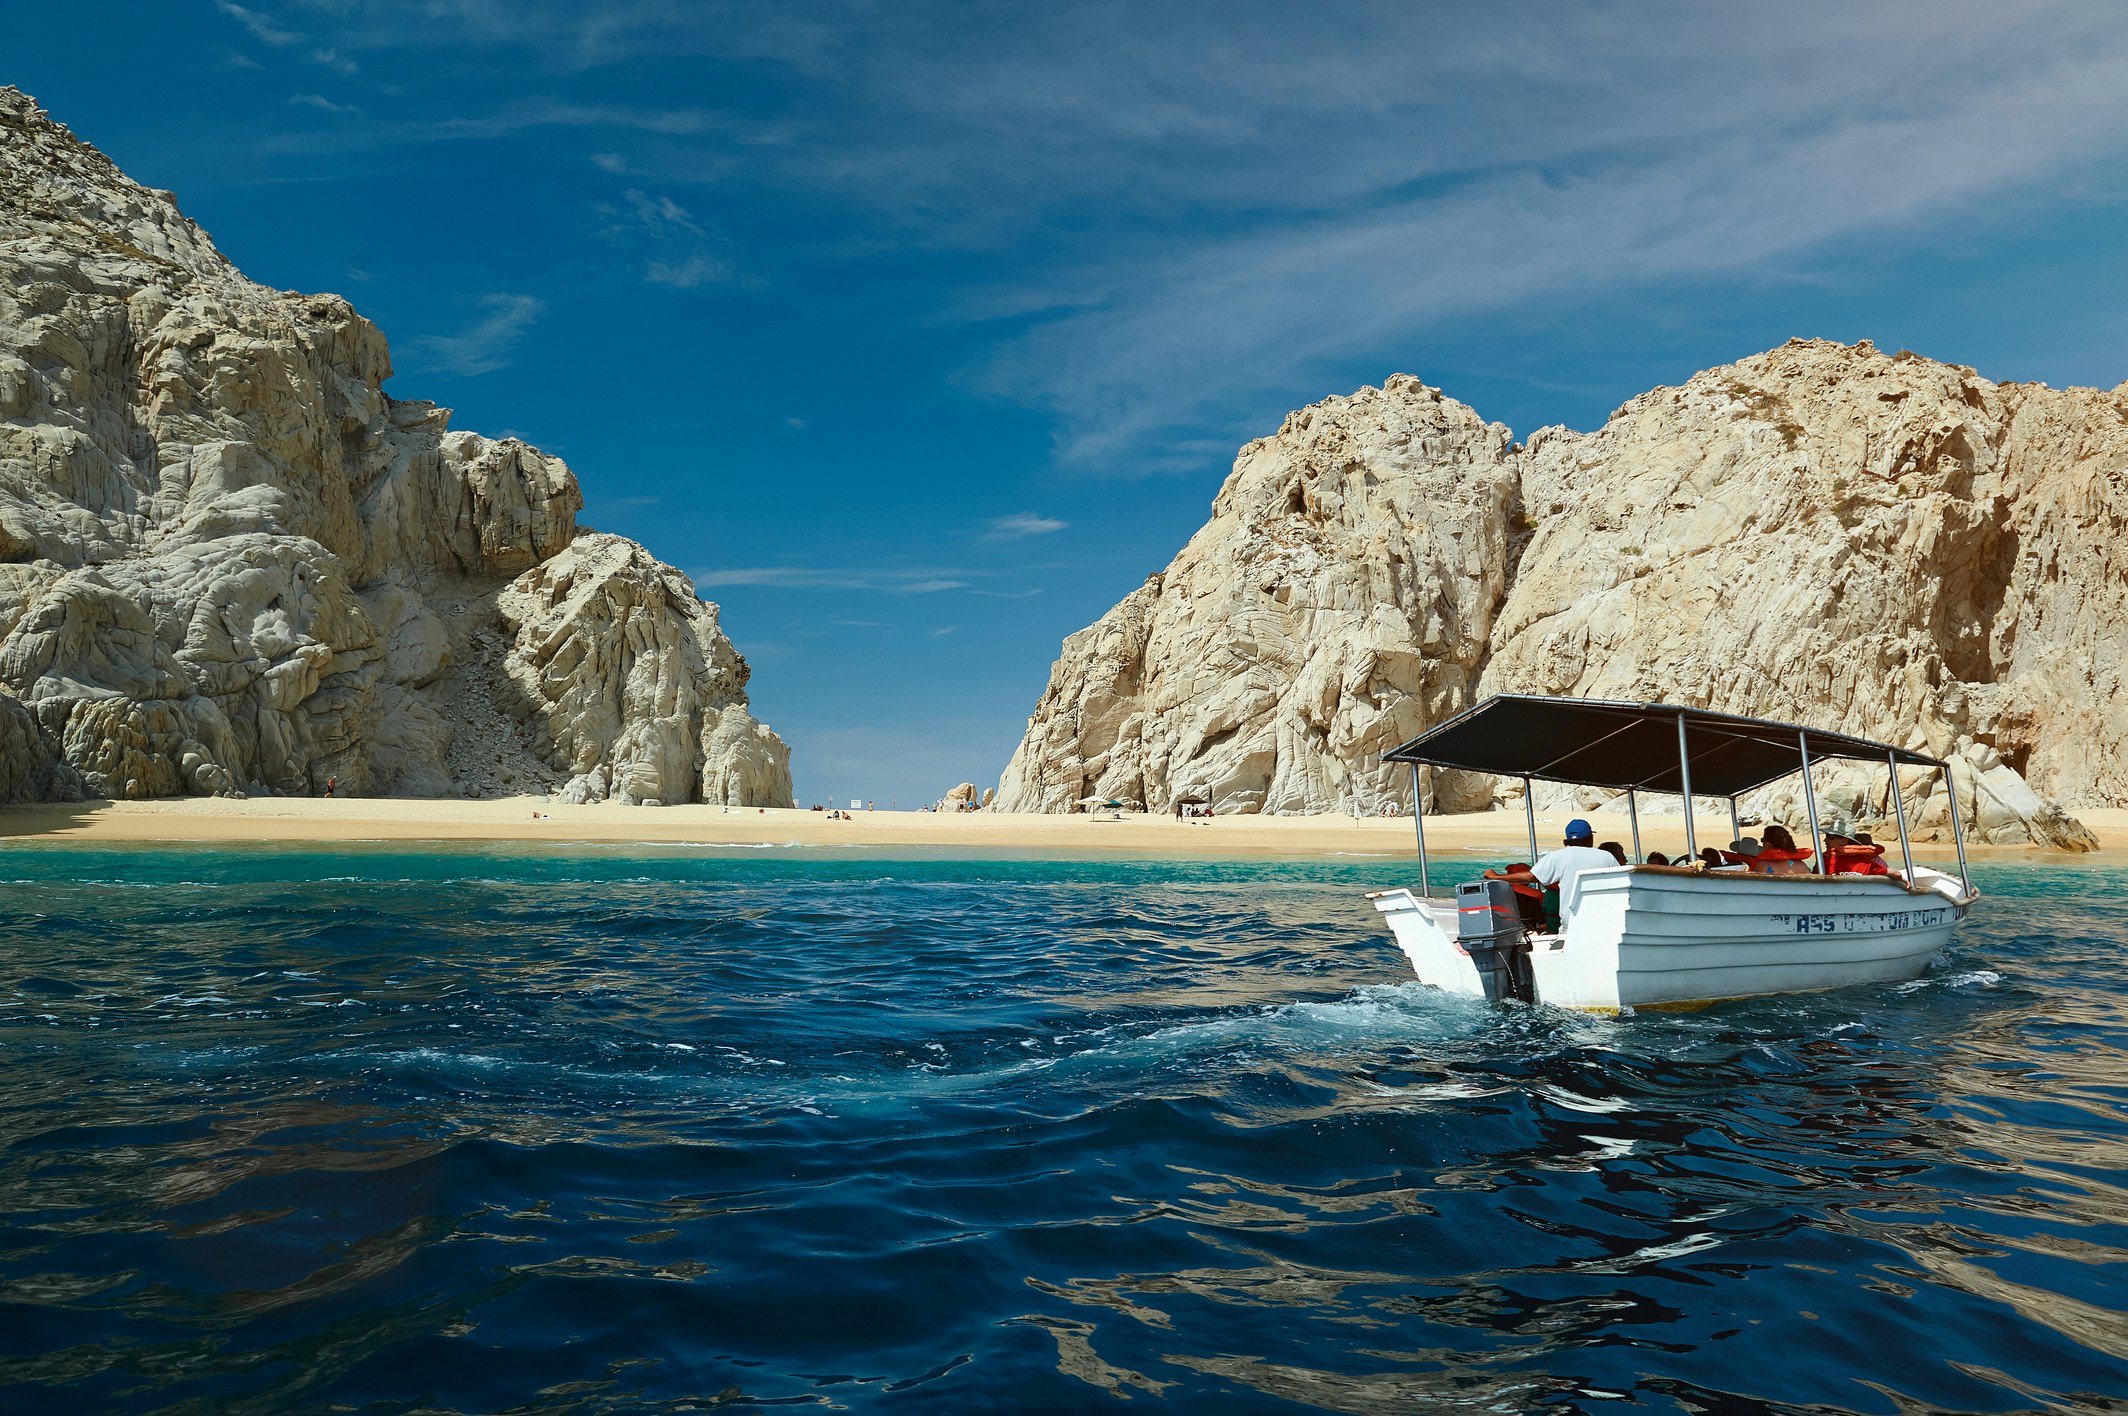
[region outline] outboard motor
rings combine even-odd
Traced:
[[[1528,1003],[1536,1002],[1529,947],[1513,885],[1505,880],[1482,879],[1457,886],[1458,945],[1477,966],[1487,1001],[1513,1000]]]

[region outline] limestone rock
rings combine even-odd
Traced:
[[[1141,801],[1158,810],[1178,796],[1208,797],[1220,811],[1321,812],[1409,799],[1406,779],[1378,755],[1469,700],[1515,552],[1518,484],[1509,431],[1408,376],[1291,414],[1276,435],[1243,447],[1205,525],[1172,562],[1094,625],[1068,639],[1026,735],[997,788],[1001,810],[1062,812],[1089,795]],[[1455,802],[1471,800],[1470,783],[1443,783]]]
[[[81,801],[86,793],[76,769],[65,761],[57,744],[44,732],[33,713],[12,695],[0,690],[0,804]]]
[[[449,412],[382,392],[392,367],[384,335],[337,296],[280,293],[245,280],[165,193],[140,188],[17,91],[0,87],[0,679],[13,743],[24,711],[75,773],[10,768],[6,780],[127,797],[238,791],[308,792],[335,776],[343,793],[486,794],[560,785],[552,759],[567,758],[571,776],[623,783],[614,795],[788,805],[784,747],[745,712],[745,667],[693,593],[629,620],[642,642],[624,654],[592,655],[560,698],[519,705],[503,687],[508,640],[497,606],[506,584],[570,554],[583,498],[567,466],[527,445],[449,429]],[[677,576],[631,545],[639,580]],[[646,681],[679,715],[640,707]]]
[[[2069,810],[2128,802],[2128,710],[2121,625],[2128,622],[2128,384],[2109,392],[1993,383],[1964,368],[1860,346],[1803,340],[1634,399],[1592,434],[1545,428],[1524,447],[1408,377],[1293,415],[1276,438],[1244,448],[1207,524],[1168,568],[1067,644],[999,792],[1014,809],[1062,810],[1079,795],[1125,793],[1142,779],[1148,804],[1197,793],[1224,810],[1369,810],[1385,799],[1409,806],[1409,788],[1371,764],[1372,754],[1497,690],[1681,702],[1817,724],[1907,745],[1951,760],[1961,808],[1980,839],[2087,848],[2095,843]],[[1883,769],[1828,764],[1817,779],[1823,808],[1881,821],[1890,793]],[[1924,832],[1947,827],[1943,789],[1917,777],[1902,787]],[[1487,793],[1442,780],[1431,793],[1441,806],[1469,806]],[[1799,790],[1775,789],[1754,807],[1800,820]]]
[[[701,800],[731,805],[791,804],[788,750],[747,714],[743,689],[750,671],[718,628],[716,608],[701,601],[688,578],[620,537],[588,533],[515,580],[499,598],[502,621],[514,636],[504,667],[530,713],[542,718],[571,778],[562,793],[569,801],[682,802]]]

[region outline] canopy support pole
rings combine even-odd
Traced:
[[[1814,850],[1814,865],[1818,874],[1831,874],[1824,856],[1824,847],[1820,829],[1811,774],[1811,763],[1807,743],[1807,733],[1799,732],[1798,739],[1803,765],[1803,780],[1806,809],[1809,818]]]
[[[1947,763],[1944,770],[1944,781],[1950,805],[1950,815],[1958,857],[1962,894],[1969,896],[1973,893],[1969,878],[1969,870],[1963,836],[1955,783]]]
[[[1740,838],[1742,833],[1737,798],[1733,796],[1728,799],[1728,805],[1732,828],[1732,841]]]
[[[1637,808],[1634,789],[1628,788],[1626,795],[1629,812],[1629,818],[1632,840],[1632,859],[1635,864],[1642,863],[1643,857],[1637,817]]]
[[[1682,791],[1684,799],[1685,823],[1688,853],[1696,858],[1698,852],[1694,822],[1687,736],[1686,715],[1680,712],[1677,719]]]
[[[1428,857],[1423,825],[1424,804],[1421,785],[1419,764],[1413,763],[1411,767],[1411,774],[1413,798],[1413,816],[1415,828],[1421,878],[1421,900],[1430,899],[1430,886]]]
[[[1537,837],[1534,810],[1532,778],[1524,776],[1526,818],[1530,859],[1533,865],[1538,857]]]
[[[1891,797],[1899,834],[1906,879],[1909,884],[1914,883],[1914,869],[1909,835],[1903,808],[1903,799],[1897,775],[1898,761],[1897,750],[1892,750],[1888,755]]]

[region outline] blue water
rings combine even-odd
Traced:
[[[1393,1411],[1984,1412],[2128,1409],[2128,902],[2128,871],[1986,869],[1987,896],[1953,948],[1921,982],[1619,1020],[1481,1007],[1417,989],[1360,892],[1404,879],[1402,861],[1251,865],[865,859],[713,850],[595,853],[87,851],[0,849],[0,1410],[166,1412],[1102,1411]]]

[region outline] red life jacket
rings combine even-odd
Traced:
[[[1807,868],[1813,857],[1813,852],[1807,849],[1799,848],[1786,850],[1773,847],[1763,847],[1757,859],[1757,864],[1762,866],[1775,863],[1790,862],[1803,863]]]
[[[1827,851],[1833,873],[1852,873],[1866,875],[1888,875],[1889,871],[1883,860],[1884,847],[1879,844],[1855,844],[1831,847]]]

